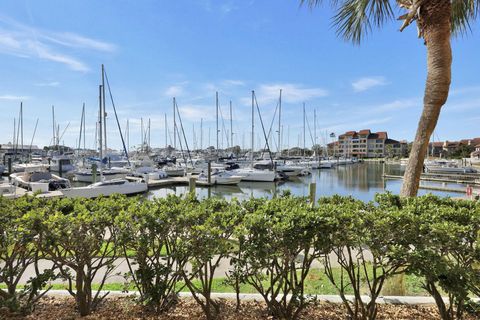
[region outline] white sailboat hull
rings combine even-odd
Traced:
[[[146,183],[137,183],[120,180],[118,182],[122,181],[123,183],[119,184],[115,184],[116,180],[112,180],[107,182],[108,184],[97,183],[84,187],[80,187],[60,190],[65,197],[74,198],[95,198],[101,196],[109,196],[113,194],[118,194],[129,195],[147,192],[148,188]]]
[[[275,179],[275,173],[272,171],[266,170],[244,169],[238,169],[233,171],[235,175],[240,176],[242,181],[250,181],[269,182],[273,182]]]

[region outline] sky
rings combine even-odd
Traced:
[[[329,142],[328,133],[340,134],[350,130],[388,131],[389,138],[412,141],[421,111],[426,73],[426,46],[416,36],[416,29],[414,25],[399,33],[400,21],[391,21],[381,28],[372,30],[360,45],[353,45],[336,36],[331,20],[332,11],[326,6],[312,10],[299,6],[299,0],[103,0],[41,0],[1,0],[0,8],[0,145],[13,140],[14,124],[23,101],[25,145],[31,142],[37,118],[38,127],[33,140],[34,145],[50,145],[52,141],[52,104],[62,137],[61,142],[71,146],[77,145],[83,102],[86,107],[86,147],[95,147],[95,132],[98,110],[98,86],[101,80],[101,64],[105,66],[122,131],[129,120],[129,144],[131,149],[141,141],[141,119],[151,122],[151,146],[158,147],[173,143],[173,115],[172,98],[176,98],[189,148],[216,144],[215,92],[219,93],[221,135],[220,146],[226,147],[230,134],[229,102],[232,101],[233,143],[242,147],[250,148],[251,126],[251,93],[254,89],[266,132],[270,128],[277,104],[280,89],[282,89],[282,148],[303,145],[303,103],[305,107],[307,123],[306,146],[312,146],[315,118],[317,143]],[[472,28],[472,33],[452,40],[453,60],[451,94],[443,109],[432,140],[438,141],[480,137],[480,81],[478,74],[480,67],[480,32],[477,21]],[[107,99],[107,142],[109,147],[120,148],[121,141],[111,102]],[[260,118],[255,114],[255,146],[263,144]],[[169,133],[166,142],[164,118],[166,113]],[[271,148],[276,149],[278,142],[274,140]]]

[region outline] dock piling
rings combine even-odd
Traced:
[[[190,195],[195,195],[196,180],[195,178],[190,176],[189,179],[189,191]]]
[[[11,181],[11,177],[10,176],[12,173],[12,160],[10,156],[8,159],[8,175],[9,181]]]
[[[309,198],[310,204],[313,208],[315,206],[316,190],[316,183],[312,182],[309,186]]]
[[[210,186],[211,182],[211,162],[209,159],[208,164],[207,172],[208,178],[208,183]]]
[[[97,173],[97,166],[94,162],[92,165],[92,183],[96,183]]]

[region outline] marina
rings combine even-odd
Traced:
[[[188,174],[182,177],[169,177],[161,179],[148,179],[126,175],[126,180],[136,183],[144,182],[148,188],[144,194],[147,198],[160,197],[165,197],[170,194],[183,195],[193,191],[199,198],[214,197],[246,199],[253,197],[262,197],[271,198],[288,191],[297,196],[309,196],[310,190],[310,184],[315,183],[315,197],[330,196],[336,194],[354,197],[366,201],[373,200],[375,194],[388,191],[398,194],[402,183],[403,167],[399,164],[386,164],[378,162],[368,161],[346,165],[336,166],[330,169],[310,169],[311,175],[290,177],[288,179],[274,182],[262,182],[242,181],[234,185],[219,185],[211,181],[198,179],[198,175]],[[473,186],[473,194],[480,194],[480,186],[477,175],[449,175],[442,177],[437,174],[422,174],[419,195],[428,193],[432,193],[440,196],[463,197],[466,193],[466,185]],[[15,192],[10,193],[10,197],[17,197],[28,194],[33,195],[33,192],[20,187],[15,187]],[[40,193],[39,196],[46,197],[59,197],[66,196],[59,190]],[[73,187],[84,187],[89,184],[76,181],[71,181]],[[4,185],[8,185],[8,177],[4,177]],[[4,197],[9,193],[4,192]]]

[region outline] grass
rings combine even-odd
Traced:
[[[323,273],[322,269],[312,269],[307,277],[305,284],[305,294],[337,295],[339,293]],[[421,287],[421,277],[413,275],[405,275],[406,295],[413,296],[426,296],[430,295]],[[226,278],[215,278],[213,281],[212,292],[221,293],[235,293],[233,287],[225,283]],[[135,291],[136,289],[134,285],[126,285],[123,283],[106,283],[102,290],[111,291]],[[251,286],[247,284],[241,284],[240,289],[241,293],[256,293],[256,290]],[[52,289],[62,290],[68,287],[64,284],[52,284]],[[340,279],[340,269],[336,268],[334,271],[335,278]],[[362,294],[367,294],[367,287],[366,283],[363,283],[362,290]],[[188,291],[183,282],[179,282],[179,287],[183,287],[182,291]],[[91,288],[94,290],[99,290],[99,285],[94,283]],[[351,288],[346,288],[346,294],[352,294],[353,292]],[[195,285],[200,285],[199,281],[194,281]],[[0,284],[0,288],[5,289],[5,285]]]

